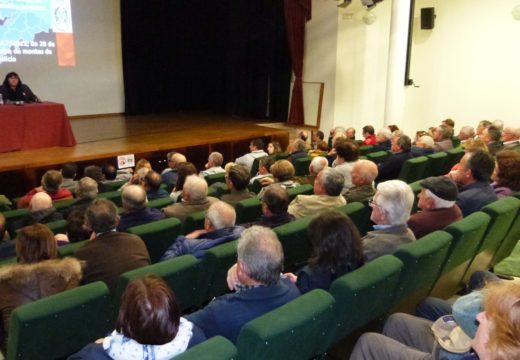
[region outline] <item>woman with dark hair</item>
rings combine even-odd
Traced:
[[[273,141],[268,144],[267,148],[269,156],[273,155],[273,156],[283,152],[282,151],[281,146],[279,142],[277,141]]]
[[[88,345],[82,350],[68,358],[73,360],[84,359],[150,360],[170,359],[206,339],[201,330],[189,321],[182,317],[175,297],[172,291],[162,279],[154,275],[149,275],[143,278],[132,281],[127,287],[123,296],[114,331],[108,336]]]
[[[186,179],[189,175],[197,174],[197,170],[194,164],[190,162],[183,162],[177,165],[177,179],[174,188],[170,194],[170,197],[176,202],[178,202],[183,189],[184,184]]]
[[[370,125],[367,125],[362,128],[362,134],[365,139],[363,141],[362,145],[366,146],[367,145],[377,145],[377,140],[374,127]]]
[[[35,95],[27,85],[23,84],[18,74],[14,72],[11,72],[6,75],[4,80],[2,86],[0,86],[0,92],[2,95],[4,102],[13,102],[17,101],[32,102],[40,102],[39,98]]]
[[[16,247],[17,264],[5,265],[0,268],[0,323],[0,344],[5,345],[6,336],[9,326],[11,312],[17,307],[48,296],[61,292],[79,285],[82,275],[80,262],[74,258],[57,259],[57,246],[53,234],[47,226],[40,224],[35,224],[20,229],[17,234]]]
[[[308,236],[313,246],[313,253],[306,266],[300,271],[297,276],[291,273],[284,274],[294,281],[302,294],[317,288],[328,290],[332,282],[337,278],[345,274],[358,268],[364,264],[364,260],[362,248],[361,237],[357,228],[350,218],[336,211],[327,211],[322,213],[310,222],[308,229]]]
[[[494,171],[491,177],[493,183],[491,184],[498,198],[509,196],[519,191],[520,191],[520,153],[514,150],[504,150],[496,153],[496,163]]]

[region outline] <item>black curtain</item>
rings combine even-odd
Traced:
[[[183,110],[191,111],[198,110],[261,118],[268,118],[286,121],[287,117],[291,68],[284,25],[283,4],[280,0],[121,0],[123,64],[125,97],[125,110],[127,114],[141,114]]]

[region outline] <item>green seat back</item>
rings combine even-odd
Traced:
[[[309,156],[307,156],[298,159],[294,161],[295,175],[296,176],[304,176],[309,175],[309,167],[311,162],[313,158]]]
[[[291,201],[298,195],[312,195],[314,190],[313,185],[311,184],[303,184],[287,190],[289,196],[289,200]]]
[[[255,177],[258,172],[259,168],[259,163],[260,159],[263,159],[267,157],[265,156],[263,157],[255,158],[251,167],[250,173],[251,177]]]
[[[191,348],[179,355],[175,356],[175,360],[232,360],[237,358],[237,350],[234,344],[222,336],[215,336]]]
[[[11,238],[15,238],[16,236],[14,228],[16,222],[29,213],[29,212],[28,208],[23,208],[19,209],[11,210],[3,212],[3,214],[5,218],[6,224],[6,228],[9,233],[11,236]]]
[[[461,142],[461,141],[458,136],[453,136],[452,139],[453,148],[456,148],[460,146]]]
[[[442,174],[448,174],[452,167],[459,162],[464,155],[464,151],[463,149],[459,147],[460,148],[455,148],[447,151],[447,158],[444,164],[444,167],[441,173]]]
[[[50,222],[45,224],[54,234],[65,233],[66,233],[67,224],[67,220],[63,219],[59,220],[58,220]]]
[[[261,190],[263,186],[260,181],[259,179],[255,179],[253,183],[248,185],[248,189],[256,194],[258,194]]]
[[[418,210],[418,194],[421,192],[422,188],[420,184],[423,180],[419,180],[409,184],[409,185],[412,190],[414,194],[414,203],[412,207],[412,213],[416,213]]]
[[[276,161],[284,159],[287,159],[290,155],[290,154],[286,152],[282,152],[280,153],[276,153],[274,157],[275,158],[275,162]]]
[[[68,256],[73,256],[74,252],[79,248],[83,246],[86,242],[91,241],[89,240],[84,240],[78,242],[72,243],[58,247],[58,253],[61,258]]]
[[[163,197],[165,198],[160,198],[149,201],[148,200],[147,207],[151,208],[160,209],[161,209],[174,203],[173,199],[170,197]]]
[[[203,211],[196,212],[191,214],[187,216],[185,221],[183,230],[183,234],[187,234],[195,230],[203,229],[204,227],[204,222],[207,211],[203,209]]]
[[[273,229],[277,235],[282,245],[284,254],[284,270],[291,271],[299,268],[306,263],[312,252],[312,245],[307,235],[307,230],[309,223],[313,220],[313,216],[307,216],[277,227]]]
[[[122,207],[122,201],[121,196],[122,192],[120,191],[112,191],[108,192],[99,193],[97,198],[103,198],[112,201],[118,207]]]
[[[333,328],[335,328],[331,344],[334,344],[349,334],[381,316],[387,313],[394,303],[394,297],[403,264],[399,259],[390,255],[384,255],[337,279],[333,282],[329,290],[335,299]]]
[[[53,206],[59,211],[69,208],[70,206],[75,204],[77,201],[77,199],[71,199],[67,200],[62,200],[53,202]]]
[[[120,189],[124,184],[128,182],[128,180],[116,180],[118,181],[113,181],[105,183],[102,183],[102,184],[99,188],[100,193],[109,192],[115,191]]]
[[[370,219],[371,209],[369,206],[364,204],[360,202],[353,202],[346,205],[337,208],[336,210],[350,217],[351,219],[356,225],[362,236],[366,235],[369,230],[371,223]]]
[[[520,209],[516,217],[505,238],[502,242],[493,258],[492,262],[492,266],[496,265],[510,255],[513,250],[520,239]],[[520,198],[520,192],[515,195],[516,198]]]
[[[372,145],[367,145],[363,146],[360,146],[359,149],[360,155],[366,155],[374,151],[374,146]]]
[[[376,163],[377,164],[381,163],[385,161],[389,158],[390,154],[386,151],[375,151],[377,152],[368,153],[366,156],[367,159],[372,161]]]
[[[161,257],[169,247],[181,233],[182,227],[181,221],[176,218],[168,218],[141,225],[132,227],[126,230],[128,232],[137,235],[144,241],[150,256],[151,262],[155,263],[159,261]]]
[[[425,156],[419,156],[421,157],[412,158],[406,161],[403,165],[400,171],[398,178],[403,181],[407,183],[411,183],[424,178],[428,176],[429,159]]]
[[[444,170],[444,166],[448,158],[448,156],[446,152],[440,151],[441,152],[436,152],[427,156],[430,160],[430,176],[439,176],[444,175],[448,172],[443,173],[442,171]]]
[[[235,206],[236,214],[236,224],[242,224],[255,221],[262,215],[262,204],[260,199],[255,197],[256,198],[252,198],[239,201]]]
[[[321,289],[316,289],[276,309],[245,324],[240,331],[237,343],[239,358],[245,360],[261,360],[268,359],[272,360],[309,359],[325,353],[331,333],[332,312],[335,301],[332,295]]]
[[[114,325],[110,319],[110,304],[108,287],[102,282],[95,282],[83,286],[50,296],[16,308],[12,313],[8,341],[7,359],[11,360],[18,359],[45,360],[63,358],[82,349],[86,345],[104,336],[113,329]]]
[[[219,198],[224,194],[229,193],[230,191],[226,184],[214,183],[214,185],[209,187],[208,190],[207,196]],[[176,201],[180,203],[180,199]]]
[[[221,172],[223,173],[218,173],[212,174],[205,176],[205,179],[208,185],[208,186],[214,183],[218,182],[225,183],[225,172]]]

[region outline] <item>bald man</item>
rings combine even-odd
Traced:
[[[147,207],[147,201],[146,193],[143,187],[139,185],[127,185],[122,192],[122,197],[123,213],[120,214],[120,221],[117,227],[117,231],[125,232],[128,228],[144,224],[163,219],[164,215],[160,210]]]
[[[41,223],[43,224],[63,219],[63,215],[56,211],[56,209],[53,205],[50,195],[45,192],[38,192],[33,195],[29,204],[29,213],[19,220],[14,224],[14,230],[30,225],[37,223]],[[10,234],[13,234],[12,230]]]
[[[352,170],[352,182],[354,186],[347,191],[344,196],[348,203],[353,202],[361,202],[369,200],[375,194],[374,181],[378,174],[378,168],[376,164],[369,160],[364,160],[362,159],[355,163]]]

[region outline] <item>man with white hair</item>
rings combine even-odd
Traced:
[[[389,151],[391,148],[392,143],[391,145],[392,132],[387,128],[382,128],[384,129],[380,129],[376,135],[377,144],[374,147],[374,151]]]
[[[75,211],[79,211],[84,212],[92,203],[96,198],[98,194],[98,183],[93,179],[89,177],[82,177],[78,182],[76,190],[77,200],[75,203],[68,208],[63,210],[62,213],[65,218],[71,213]]]
[[[205,178],[204,177],[209,175],[221,173],[225,173],[225,169],[222,166],[224,159],[222,154],[218,152],[213,152],[209,155],[207,163],[205,165],[205,170],[201,171],[198,176]]]
[[[308,156],[306,147],[306,143],[301,139],[296,139],[291,145],[291,149],[290,154],[287,160],[289,160],[294,166],[296,161],[297,160]]]
[[[433,138],[427,135],[422,135],[416,142],[415,146],[412,146],[411,151],[412,155],[415,157],[421,156],[425,156],[433,153],[434,151],[434,142]]]
[[[499,128],[493,125],[491,125],[482,131],[481,139],[486,143],[488,150],[490,154],[494,155],[502,149],[503,145],[501,141],[501,132]]]
[[[370,160],[362,159],[355,163],[352,169],[352,182],[353,186],[343,195],[348,203],[353,202],[363,202],[372,198],[375,193],[374,181],[378,174],[378,168],[376,164]]]
[[[453,133],[453,129],[449,126],[444,124],[440,124],[435,130],[433,134],[433,138],[435,142],[434,145],[434,150],[438,152],[441,151],[447,151],[453,149],[453,143],[451,139]]]
[[[204,308],[185,317],[199,327],[207,338],[219,335],[223,336],[232,342],[236,342],[240,330],[244,324],[297,298],[300,293],[297,287],[288,279],[281,276],[283,264],[283,249],[275,233],[270,229],[259,226],[252,226],[241,234],[237,247],[237,263],[228,271],[228,286],[236,292],[217,297]]]
[[[186,157],[182,154],[177,152],[168,152],[167,157],[168,167],[162,171],[161,176],[162,182],[166,184],[175,184],[177,177],[177,172],[176,168],[178,164],[182,163],[187,161]]]
[[[215,246],[234,240],[238,239],[244,228],[241,226],[235,226],[236,216],[235,209],[230,205],[222,201],[218,201],[210,206],[207,212],[204,223],[204,229],[194,231],[186,235],[179,235],[171,246],[166,250],[165,254],[161,257],[161,261],[167,260],[182,255],[191,254],[200,260],[207,250]]]
[[[328,162],[327,158],[320,156],[315,156],[312,160],[309,166],[309,175],[303,176],[294,177],[294,181],[302,185],[305,184],[314,184],[316,178],[320,171],[327,167],[328,167]]]
[[[460,130],[458,136],[459,139],[462,145],[463,144],[468,141],[466,140],[472,139],[476,136],[475,131],[473,127],[471,126],[463,126]]]
[[[363,252],[367,261],[371,261],[380,256],[393,253],[399,245],[415,241],[415,237],[413,233],[407,226],[414,200],[414,195],[409,185],[400,180],[391,180],[381,183],[377,186],[377,190],[370,204],[372,211],[370,219],[375,223],[374,230],[367,233],[362,239]]]
[[[45,192],[38,192],[33,195],[29,204],[29,213],[19,220],[15,222],[14,227],[13,225],[14,230],[30,225],[37,223],[41,223],[43,224],[63,219],[63,216],[56,209],[53,205],[51,197]]]
[[[120,221],[117,227],[117,231],[125,232],[128,228],[163,219],[164,215],[160,210],[147,207],[147,201],[146,193],[143,187],[139,185],[128,185],[123,190],[121,195],[122,199],[123,211],[120,215]]]
[[[504,150],[513,150],[520,151],[520,127],[513,127],[507,126],[509,127],[505,127],[502,133],[502,137],[501,139],[503,143],[504,147]]]
[[[412,215],[408,221],[408,226],[412,231],[417,239],[418,239],[436,230],[440,230],[453,223],[463,218],[461,210],[456,204],[458,193],[458,189],[456,183],[447,176],[440,176],[436,177],[431,177],[427,178],[420,183],[422,189],[418,196],[418,206],[422,211]]]
[[[163,209],[163,211],[166,217],[176,217],[183,223],[190,214],[204,210],[206,210],[215,202],[220,201],[216,198],[207,196],[208,188],[207,182],[196,175],[189,175],[186,179],[182,192],[182,202],[176,203]]]

